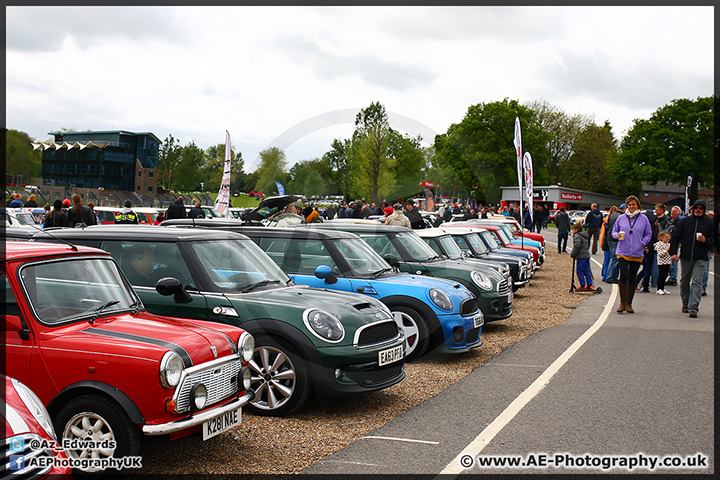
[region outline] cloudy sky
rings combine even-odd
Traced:
[[[431,145],[435,135],[460,122],[470,105],[512,99],[523,103],[542,99],[568,112],[594,116],[598,125],[609,119],[617,138],[622,138],[636,118],[649,118],[652,112],[675,99],[713,95],[714,49],[714,11],[712,6],[688,7],[281,7],[12,7],[6,7],[6,125],[43,142],[58,129],[150,131],[163,141],[170,133],[184,145],[193,139],[200,148],[225,142],[225,130],[229,130],[235,150],[242,152],[247,173],[255,169],[259,152],[273,145],[283,149],[290,163],[322,156],[334,138],[350,138],[356,113],[374,101],[384,104],[394,128],[423,138]],[[511,141],[514,126],[508,124],[508,136]]]

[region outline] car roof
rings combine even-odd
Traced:
[[[339,238],[356,238],[355,234],[341,231],[339,232],[327,232],[320,229],[288,228],[281,227],[271,228],[260,226],[250,226],[244,225],[236,220],[218,220],[196,219],[195,226],[202,230],[211,229],[223,230],[242,233],[251,236],[259,234],[265,237],[286,238],[290,237],[297,238],[326,238],[330,239]],[[194,223],[189,219],[178,219],[178,221],[172,220],[163,223],[168,223],[165,228],[179,229],[183,227],[176,226],[190,226]],[[191,228],[182,228],[188,230]]]
[[[405,232],[411,230],[402,226],[379,224],[357,224],[349,222],[336,222],[335,219],[321,223],[312,223],[304,225],[295,226],[291,228],[316,228],[320,229],[325,228],[330,228],[348,231],[354,231],[369,232],[376,231]]]
[[[73,256],[79,254],[94,254],[109,255],[108,253],[97,248],[80,245],[77,246],[75,251],[71,245],[64,244],[41,242],[5,242],[4,260],[12,260],[17,259],[63,255]]]
[[[103,240],[124,239],[130,238],[141,241],[178,241],[240,239],[248,239],[246,237],[234,232],[218,230],[179,228],[159,228],[152,226],[130,225],[98,225],[85,228],[64,228],[50,229],[46,231],[57,237],[70,241],[74,238]],[[34,235],[34,240],[41,240],[50,236],[44,234],[45,230]]]

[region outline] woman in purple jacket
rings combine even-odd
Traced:
[[[618,260],[619,278],[618,283],[620,294],[620,305],[616,312],[634,313],[632,302],[635,291],[634,281],[644,256],[644,247],[651,241],[652,229],[649,221],[645,215],[641,213],[641,205],[637,197],[630,195],[626,201],[626,209],[624,214],[618,217],[613,226],[612,237],[618,241],[616,252]]]

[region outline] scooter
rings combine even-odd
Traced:
[[[593,288],[593,290],[578,290],[574,283],[576,272],[576,260],[577,259],[573,258],[572,272],[571,281],[571,286],[569,292],[572,293],[585,293],[598,294],[603,292],[602,287],[598,286]],[[591,269],[590,271],[591,277],[593,280],[593,284],[595,283],[593,274]]]

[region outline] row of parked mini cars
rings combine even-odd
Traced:
[[[5,278],[7,374],[32,389],[40,400],[59,443],[77,447],[63,449],[77,471],[103,471],[110,459],[138,456],[140,435],[169,435],[173,438],[201,431],[205,440],[241,423],[242,406],[256,415],[289,415],[312,398],[327,406],[341,396],[387,388],[404,379],[404,364],[432,351],[462,353],[482,345],[481,334],[484,323],[511,317],[514,291],[527,285],[544,260],[544,241],[534,248],[528,235],[507,224],[471,223],[421,231],[382,225],[335,221],[274,229],[270,218],[298,196],[271,197],[243,219],[183,219],[166,221],[159,227],[114,225],[27,231],[17,237],[29,242],[7,242],[2,274]],[[76,441],[84,439],[97,444],[110,438],[113,446],[94,449]]]

